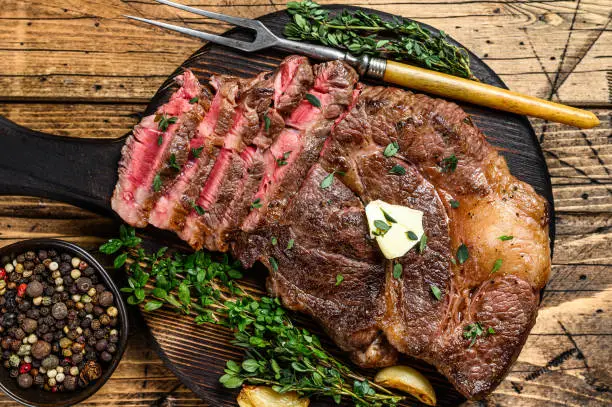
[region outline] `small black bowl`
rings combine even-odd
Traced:
[[[33,407],[60,407],[74,405],[90,397],[102,387],[112,374],[119,363],[126,347],[128,332],[128,317],[125,304],[118,289],[102,265],[91,255],[87,251],[72,243],[60,240],[43,238],[26,240],[4,247],[0,249],[0,256],[22,253],[29,250],[46,249],[54,249],[69,253],[87,262],[102,278],[105,284],[113,293],[116,306],[119,312],[121,333],[120,340],[117,345],[117,351],[111,363],[106,366],[102,376],[84,389],[71,392],[58,392],[54,393],[36,388],[23,389],[19,387],[16,380],[10,377],[8,369],[0,365],[0,389],[12,399],[26,406]]]

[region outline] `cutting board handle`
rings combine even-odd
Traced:
[[[0,195],[22,195],[42,197],[69,203],[104,214],[111,214],[110,200],[116,179],[117,164],[124,138],[114,140],[86,139],[49,135],[31,130],[18,125],[0,116]]]

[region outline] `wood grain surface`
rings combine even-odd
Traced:
[[[589,1],[526,1],[522,2],[462,1],[372,2],[366,6],[408,16],[446,30],[491,65],[512,89],[578,106],[591,106],[603,123],[598,129],[582,131],[537,120],[532,122],[543,147],[552,178],[557,214],[557,237],[552,279],[544,296],[538,321],[510,376],[486,402],[502,405],[604,405],[610,403],[612,321],[611,317],[612,211],[610,94],[611,66],[610,1],[593,0]],[[199,41],[124,22],[120,14],[147,15],[221,33],[229,27],[177,13],[148,1],[4,0],[0,14],[0,115],[37,130],[77,137],[115,137],[123,134],[134,124],[159,85],[183,60],[202,45]],[[25,197],[0,197],[0,227],[2,244],[33,236],[58,236],[91,248],[116,231],[116,225],[110,220],[64,204]],[[124,360],[109,383],[86,405],[206,405],[181,385],[154,355],[144,333],[135,332]],[[190,3],[240,16],[254,17],[282,8],[270,1],[210,2],[194,0]],[[0,397],[0,405],[12,405],[6,398]]]

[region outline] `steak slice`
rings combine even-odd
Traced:
[[[160,171],[164,171],[164,177],[170,177],[169,173],[165,170],[172,151],[178,152],[187,141],[193,127],[192,122],[197,121],[203,108],[200,104],[190,104],[190,100],[195,97],[204,99],[209,95],[203,92],[198,81],[191,71],[187,70],[176,78],[176,82],[180,84],[180,88],[173,94],[168,102],[160,107],[155,114],[146,117],[135,127],[133,132],[128,138],[122,150],[122,158],[119,164],[119,177],[111,201],[112,209],[131,225],[141,227],[146,226],[149,212],[155,199],[155,193],[160,191]],[[185,114],[193,109],[190,115]]]
[[[229,131],[227,117],[233,115],[243,83],[239,78],[226,76],[222,77],[212,77],[211,82],[216,91],[206,115],[199,125],[194,136],[190,140],[189,145],[191,156],[182,168],[178,175],[171,184],[164,187],[164,194],[159,198],[150,214],[150,223],[159,228],[171,230],[178,232],[183,230],[187,216],[193,208],[200,189],[210,174],[220,149],[217,145],[224,143],[221,135],[224,130]],[[196,158],[193,153],[198,151]]]
[[[270,149],[265,175],[254,198],[261,207],[252,211],[242,224],[242,231],[253,232],[261,222],[275,222],[280,218],[288,201],[298,190],[304,175],[316,161],[325,140],[330,134],[334,119],[341,115],[351,102],[353,90],[357,80],[357,74],[352,68],[338,61],[333,61],[314,66],[315,79],[313,87],[308,91],[320,104],[319,108],[304,98],[285,122],[286,126]]]

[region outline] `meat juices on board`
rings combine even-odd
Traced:
[[[213,78],[214,97],[209,97],[185,72],[181,88],[160,111],[176,112],[178,122],[169,126],[159,147],[153,141],[160,134],[150,116],[137,126],[124,149],[112,206],[125,221],[135,226],[150,224],[175,231],[195,248],[229,251],[247,267],[260,260],[271,270],[267,286],[271,293],[280,297],[286,307],[311,315],[357,364],[366,368],[394,365],[400,352],[434,364],[469,399],[483,397],[499,384],[518,355],[535,320],[540,290],[546,283],[550,269],[547,203],[528,185],[512,177],[505,162],[457,104],[394,88],[361,85],[353,69],[337,61],[311,66],[306,57],[288,56],[272,76],[268,72],[248,80],[222,76]],[[363,205],[377,199],[423,211],[427,245],[422,253],[414,249],[394,261],[403,269],[398,278],[392,277],[393,262],[383,258],[374,240],[370,239]],[[473,341],[463,335],[475,323],[487,332]],[[470,255],[463,264],[455,260],[459,245],[466,245]],[[395,157],[385,157],[382,152],[392,141],[400,147]],[[185,109],[188,95],[201,93],[203,102]],[[157,172],[162,180],[161,193],[150,187]],[[321,188],[322,180],[334,173],[330,187]],[[403,166],[404,174],[390,173],[392,166]],[[439,300],[431,293],[433,285],[443,293]],[[190,151],[199,150],[199,157],[184,151],[188,139]],[[174,153],[176,165],[168,165],[166,159]],[[501,235],[514,236],[509,240],[498,239]],[[343,276],[342,284],[336,284],[338,274]]]

